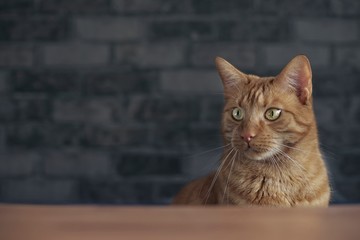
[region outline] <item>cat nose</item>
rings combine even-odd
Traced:
[[[255,134],[249,133],[245,133],[241,135],[241,137],[245,142],[249,143],[255,136]]]

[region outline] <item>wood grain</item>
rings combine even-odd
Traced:
[[[313,239],[337,239],[356,240],[360,239],[360,206],[338,206],[325,209],[308,208],[304,209],[249,208],[227,207],[128,207],[106,206],[56,206],[24,205],[0,205],[0,240],[62,240],[66,239],[75,240],[88,239],[86,240],[99,239],[103,240],[112,239],[154,239],[158,240],[167,239],[175,240],[180,239],[227,239],[264,239],[269,240],[290,239],[294,240]]]

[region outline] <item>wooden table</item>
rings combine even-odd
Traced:
[[[337,206],[326,209],[279,209],[257,208],[217,207],[138,207],[104,206],[57,206],[25,205],[0,205],[0,240],[61,240],[124,239],[128,240],[137,239],[175,240],[204,239],[230,240],[249,239],[274,240],[287,239],[296,240],[320,239],[360,240],[360,206]]]

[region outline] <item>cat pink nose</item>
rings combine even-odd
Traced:
[[[245,133],[241,135],[241,137],[245,142],[249,143],[255,136],[254,134],[249,133]]]

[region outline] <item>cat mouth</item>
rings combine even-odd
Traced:
[[[267,160],[275,158],[275,156],[279,153],[273,149],[258,149],[254,147],[250,146],[247,147],[247,148],[243,150],[243,152],[244,156],[250,160],[261,161],[267,161]]]
[[[276,157],[279,153],[280,152],[276,150],[276,146],[257,146],[256,144],[246,143],[237,144],[233,142],[232,146],[240,152],[241,152],[244,157],[249,160],[258,161],[265,161],[270,160]]]

